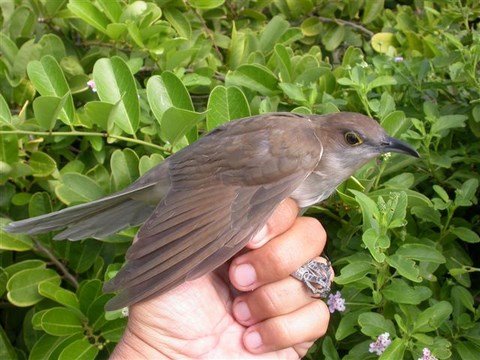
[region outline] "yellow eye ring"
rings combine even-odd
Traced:
[[[356,133],[354,132],[349,131],[351,132],[346,132],[344,136],[345,140],[348,145],[355,146],[359,145],[363,143],[363,139]]]

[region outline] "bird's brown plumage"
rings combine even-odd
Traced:
[[[342,113],[327,115],[301,115],[286,113],[271,113],[230,122],[214,130],[195,143],[173,155],[121,192],[99,200],[38,217],[13,223],[7,226],[7,231],[32,233],[43,232],[68,227],[55,238],[80,239],[86,237],[103,237],[132,225],[143,223],[127,253],[127,265],[105,286],[104,291],[119,291],[118,295],[107,304],[107,309],[120,308],[169,290],[188,280],[194,279],[215,269],[239,251],[261,228],[281,201],[291,196],[302,208],[323,200],[333,192],[336,186],[351,175],[367,161],[385,151],[398,151],[415,155],[415,151],[407,145],[389,137],[375,121],[363,115],[352,113]],[[361,143],[353,145],[346,140],[346,132],[352,132],[361,139]]]

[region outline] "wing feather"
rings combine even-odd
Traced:
[[[289,196],[306,178],[313,170],[320,159],[321,146],[313,131],[307,118],[277,114],[273,120],[270,116],[261,116],[230,123],[216,130],[168,159],[168,171],[171,188],[136,235],[136,241],[128,251],[126,266],[105,287],[105,291],[119,291],[117,297],[107,304],[107,308],[112,309],[135,303],[154,294],[163,293],[187,280],[195,279],[215,269],[236,253],[261,229],[280,202]],[[302,151],[298,149],[298,143],[302,143]]]

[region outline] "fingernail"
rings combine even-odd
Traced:
[[[256,234],[254,236],[250,241],[250,243],[255,244],[262,243],[267,234],[267,225],[263,226],[261,230]]]
[[[249,349],[257,349],[263,345],[262,339],[260,335],[257,331],[253,331],[251,332],[246,334],[245,337],[245,346]]]
[[[257,279],[256,277],[256,273],[254,267],[250,264],[240,264],[235,268],[234,273],[235,278],[239,286],[246,287],[253,285],[256,281]]]
[[[233,309],[236,319],[242,321],[246,321],[250,320],[251,316],[251,314],[248,306],[245,302],[241,301],[236,304]]]

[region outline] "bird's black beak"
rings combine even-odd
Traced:
[[[406,143],[397,139],[392,137],[388,137],[385,142],[381,143],[381,148],[382,152],[393,152],[405,154],[415,157],[420,158],[419,154],[413,147]]]

